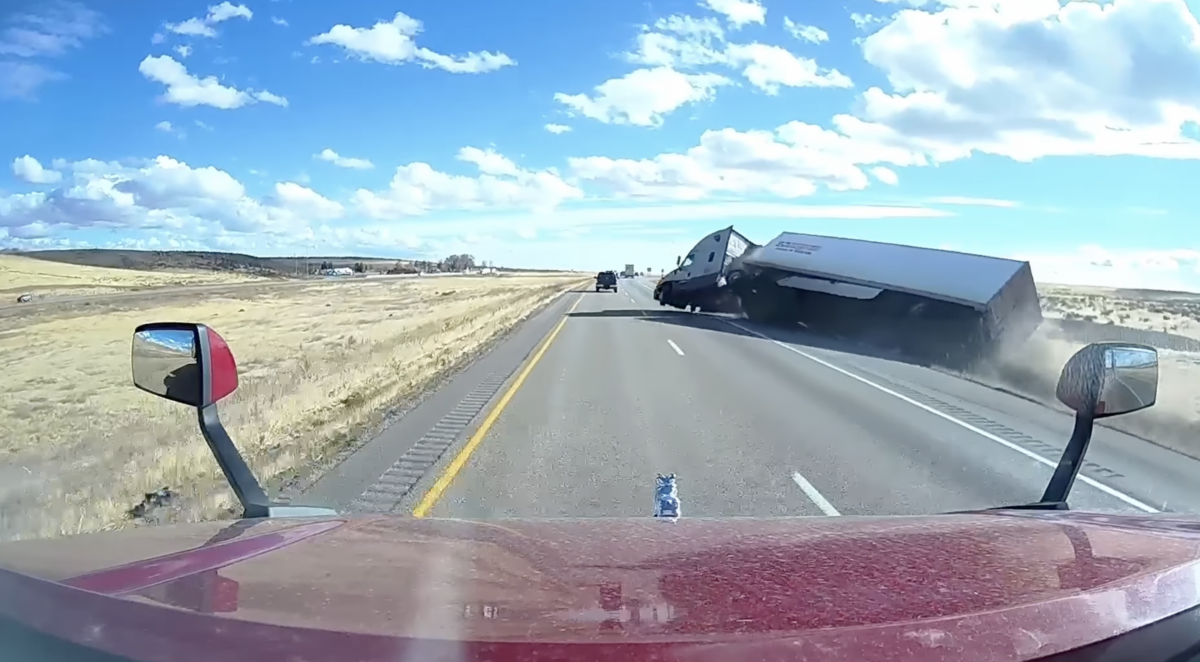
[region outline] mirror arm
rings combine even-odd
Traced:
[[[270,513],[271,501],[257,480],[220,421],[215,403],[198,409],[199,424],[204,438],[220,467],[226,479],[243,507],[245,518],[267,517]]]
[[[1072,434],[1042,498],[1040,503],[1063,503],[1065,508],[1066,501],[1081,468],[1083,459],[1091,440],[1094,427],[1094,415],[1077,412]]]

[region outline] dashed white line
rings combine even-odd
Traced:
[[[795,472],[791,475],[793,480],[813,503],[827,516],[841,516],[840,512],[799,472]]]
[[[786,344],[750,328],[729,320],[724,320],[729,324],[746,332],[766,340],[778,346],[903,401],[981,436],[1053,469],[1057,467],[1057,463],[1027,449],[963,421],[941,411],[917,401],[801,350]],[[1096,480],[1080,474],[1077,480],[1142,511],[1157,514],[1159,510]]]
[[[681,356],[685,355],[681,348],[672,340],[668,339],[667,342],[676,353]]]

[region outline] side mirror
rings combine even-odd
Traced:
[[[232,394],[238,387],[237,367],[232,352],[223,338],[212,329],[200,324],[153,323],[138,326],[134,334],[131,354],[134,385],[139,389],[178,403],[197,408],[207,407]]]
[[[678,267],[681,263],[681,256],[677,256],[676,262],[677,266]]]
[[[1067,498],[1080,469],[1093,433],[1096,419],[1126,414],[1151,407],[1156,403],[1158,380],[1158,354],[1153,347],[1137,344],[1106,342],[1087,345],[1069,359],[1061,372],[1056,391],[1057,398],[1076,413],[1073,432],[1041,501],[1041,505],[1054,504],[1065,510]]]
[[[1083,348],[1068,360],[1061,373],[1056,390],[1056,397],[1078,414],[1095,419],[1130,413],[1153,406],[1156,402],[1158,379],[1158,352],[1150,346],[1119,343],[1094,343]]]
[[[167,322],[141,324],[134,330],[131,353],[133,383],[137,388],[168,400],[195,408],[202,434],[230,486],[243,507],[243,517],[287,517],[336,515],[336,511],[324,508],[280,505],[272,503],[223,426],[216,404],[238,388],[237,366],[231,350],[225,340],[214,330],[202,324]]]

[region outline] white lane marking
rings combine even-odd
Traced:
[[[827,516],[841,516],[840,512],[799,472],[792,473],[792,479],[816,506]]]
[[[684,356],[684,352],[680,348],[673,340],[668,339],[667,342],[678,355]]]
[[[1053,469],[1057,467],[1057,463],[1018,445],[917,401],[810,354],[740,324],[726,319],[727,323],[746,332],[771,342],[776,345],[901,400],[1023,455]],[[1158,514],[1159,510],[1153,507],[1085,475],[1079,474],[1076,479],[1143,512]]]

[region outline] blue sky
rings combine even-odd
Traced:
[[[759,243],[786,229],[1030,258],[1040,280],[1200,289],[1200,226],[1190,185],[1200,174],[1200,26],[1183,0],[1076,1],[1038,0],[851,0],[843,4],[740,0],[473,1],[458,0],[322,2],[251,0],[244,3],[16,0],[0,9],[0,156],[12,165],[0,173],[0,246],[23,248],[110,246],[231,250],[261,254],[326,253],[437,257],[462,251],[507,265],[598,269],[626,263],[665,268],[709,230],[731,224]]]

